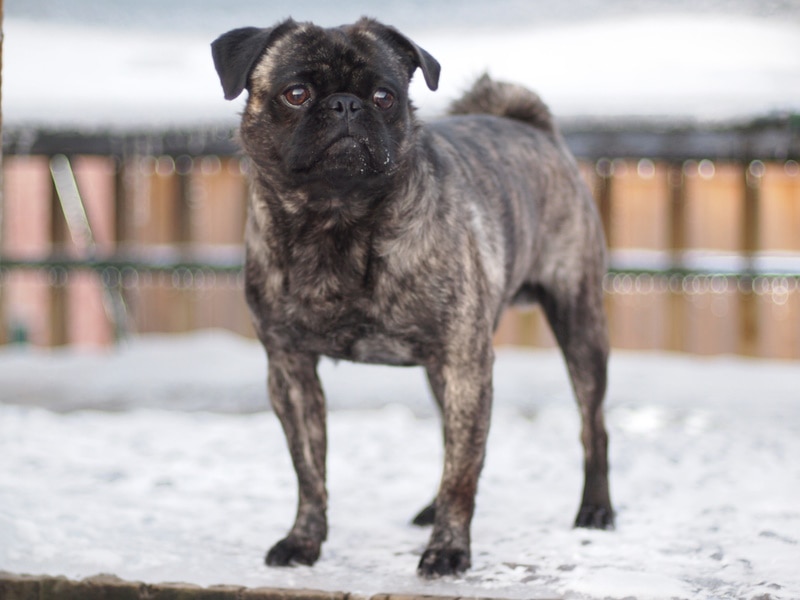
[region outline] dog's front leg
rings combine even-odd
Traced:
[[[442,383],[433,387],[443,409],[445,448],[444,472],[435,504],[434,526],[428,546],[423,554],[418,567],[418,574],[427,578],[462,572],[470,567],[470,526],[474,510],[478,478],[483,464],[489,425],[492,396],[492,370],[493,354],[489,340],[479,349],[470,344],[446,357],[443,362],[428,367],[430,380]]]
[[[327,493],[325,485],[326,438],[326,420],[324,395],[316,372],[317,356],[269,351],[269,368],[268,385],[271,404],[283,427],[298,480],[298,508],[295,522],[288,535],[269,550],[265,560],[268,565],[284,566],[293,563],[312,565],[319,557],[321,545],[327,535]]]

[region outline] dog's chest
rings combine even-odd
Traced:
[[[276,347],[362,362],[407,365],[424,363],[445,334],[449,313],[455,310],[453,299],[457,277],[451,273],[454,256],[445,261],[432,258],[434,253],[410,243],[387,244],[385,239],[398,240],[398,233],[375,225],[376,219],[368,220],[363,228],[357,225],[330,227],[321,219],[312,220],[307,214],[298,214],[292,228],[276,226],[251,231],[248,238],[247,297],[262,338]]]
[[[381,316],[373,299],[353,296],[345,298],[308,303],[295,296],[282,296],[273,299],[268,329],[280,342],[297,350],[358,362],[403,365],[418,364],[424,360],[425,349],[429,346],[433,331],[424,331],[415,320],[408,315],[397,314]]]
[[[271,344],[284,348],[358,362],[401,365],[423,364],[438,338],[443,320],[436,313],[436,305],[425,299],[425,290],[412,280],[395,281],[383,270],[373,265],[374,273],[355,276],[318,268],[312,273],[296,269],[287,270],[269,267],[248,281],[250,306],[261,332]]]

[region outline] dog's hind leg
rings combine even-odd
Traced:
[[[416,515],[412,521],[412,524],[421,527],[432,525],[435,520],[435,510],[436,498],[432,502],[426,506]]]
[[[444,408],[442,403],[444,396],[444,382],[439,372],[434,370],[428,369],[427,374],[429,386],[440,413],[441,418],[444,419]],[[420,511],[412,520],[412,524],[419,526],[425,526],[432,525],[435,520],[435,512],[436,498]]]
[[[268,385],[272,406],[283,427],[298,480],[298,505],[295,523],[287,536],[272,547],[266,557],[266,564],[274,566],[284,566],[296,563],[311,565],[319,558],[322,542],[327,538],[327,493],[325,483],[326,439],[326,412],[324,396],[316,371],[317,357],[312,356],[271,352],[269,356],[269,374]]]
[[[586,273],[572,285],[562,282],[542,291],[541,302],[548,320],[564,356],[574,392],[579,405],[582,425],[581,437],[584,453],[584,489],[580,508],[575,521],[575,527],[610,529],[614,527],[614,515],[609,492],[607,449],[608,439],[603,417],[603,404],[607,381],[607,365],[609,350],[606,320],[603,309],[602,286],[602,275],[598,273]]]

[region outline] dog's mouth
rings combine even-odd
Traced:
[[[323,169],[338,171],[349,173],[354,176],[365,175],[374,172],[373,152],[367,139],[354,136],[350,134],[345,134],[332,141],[322,152],[319,162]]]
[[[360,139],[350,134],[346,134],[334,140],[327,146],[323,152],[323,158],[325,155],[333,157],[355,153],[369,154],[366,140]]]
[[[341,179],[365,178],[384,174],[389,170],[391,159],[388,149],[376,148],[367,137],[345,133],[334,138],[313,155],[307,157],[303,164],[296,165],[295,172],[313,177],[318,176],[330,181]]]

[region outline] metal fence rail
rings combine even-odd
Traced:
[[[649,157],[653,159],[678,162],[690,159],[734,160],[739,161],[800,159],[800,115],[777,115],[744,122],[711,124],[638,121],[625,120],[613,121],[604,120],[562,121],[560,125],[567,142],[575,155],[586,160],[597,160],[604,157],[623,158]],[[211,155],[224,157],[237,156],[240,151],[236,141],[236,130],[231,127],[219,126],[188,130],[184,129],[124,132],[43,130],[24,128],[5,128],[3,139],[3,150],[6,155],[95,155],[121,158],[138,155],[188,157]]]

